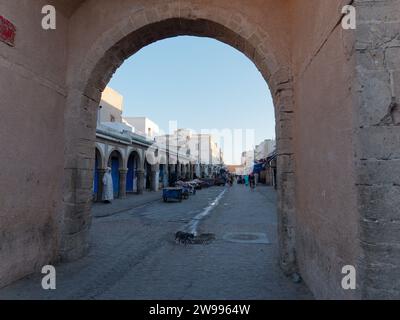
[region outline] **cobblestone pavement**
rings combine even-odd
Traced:
[[[276,223],[276,196],[274,191],[267,187],[258,187],[254,192],[240,184],[227,189],[220,201],[198,225],[199,232],[216,234],[216,240],[207,245],[179,245],[174,242],[174,234],[189,224],[224,191],[224,187],[215,187],[199,191],[196,195],[181,203],[164,203],[160,200],[143,206],[105,217],[93,219],[90,240],[90,254],[81,260],[56,266],[57,272],[57,289],[52,291],[41,290],[41,274],[36,274],[23,279],[0,291],[0,299],[199,299],[313,299],[305,284],[296,284],[283,275],[278,265]],[[257,238],[260,233],[263,237]]]

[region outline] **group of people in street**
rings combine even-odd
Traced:
[[[255,189],[256,185],[256,181],[255,174],[253,173],[248,174],[250,175],[239,176],[237,182],[238,180],[238,184],[243,184],[247,187],[250,187],[252,190]]]

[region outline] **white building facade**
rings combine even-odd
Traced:
[[[123,117],[123,122],[135,128],[135,133],[153,139],[160,134],[160,129],[158,125],[153,121],[150,119],[146,117]]]

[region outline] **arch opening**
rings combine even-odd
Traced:
[[[279,65],[278,61],[267,47],[265,42],[267,38],[266,34],[257,26],[246,36],[212,20],[184,18],[179,18],[170,18],[155,22],[130,31],[128,35],[117,40],[99,55],[97,50],[87,52],[91,63],[84,68],[84,73],[79,74],[80,78],[72,81],[72,87],[84,84],[80,108],[85,108],[85,112],[92,113],[91,107],[99,103],[101,93],[109,82],[115,72],[125,60],[146,46],[160,40],[183,35],[213,38],[231,46],[246,55],[256,66],[270,88],[274,102],[276,119],[276,135],[279,167],[277,180],[278,184],[278,229],[281,266],[287,275],[297,271],[295,252],[294,233],[294,177],[292,141],[293,140],[291,130],[288,124],[293,116],[292,105],[292,80],[290,70],[287,66]],[[148,172],[147,167],[143,161],[142,167],[138,174],[138,182],[148,186]],[[171,166],[168,173],[170,181],[185,168],[178,166]],[[194,175],[198,174],[203,178],[209,168],[200,164],[194,171]],[[80,248],[71,248],[69,244],[64,242],[63,247],[71,251],[79,251],[72,256],[81,256]],[[92,120],[97,116],[91,113]]]

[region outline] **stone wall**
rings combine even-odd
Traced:
[[[363,281],[363,298],[400,298],[400,220],[399,216],[400,198],[400,0],[374,1],[355,1],[358,16],[356,51],[359,100],[356,111],[355,127],[357,138],[355,163],[357,170],[357,185],[358,205],[360,212],[360,239],[363,253],[360,257],[360,270]]]
[[[64,85],[66,62],[66,41],[67,19],[60,14],[58,18],[58,30],[46,32],[41,28],[41,8],[47,1],[0,1],[0,14],[12,22],[16,27],[15,47],[11,47],[0,41],[0,107],[1,111],[0,122],[0,162],[2,169],[0,175],[0,287],[39,269],[44,265],[55,260],[57,255],[59,222],[62,216],[61,210],[63,165],[64,154],[63,145],[64,110],[66,93]]]
[[[358,240],[358,214],[355,190],[355,179],[353,133],[355,62],[353,51],[354,34],[353,30],[344,30],[341,25],[341,9],[349,1],[325,1],[315,0],[305,1],[299,0],[293,2],[293,58],[295,93],[295,131],[296,211],[296,255],[301,275],[317,298],[350,298],[360,296],[359,291],[344,291],[341,287],[342,276],[341,271],[343,266],[356,264],[359,251]]]

